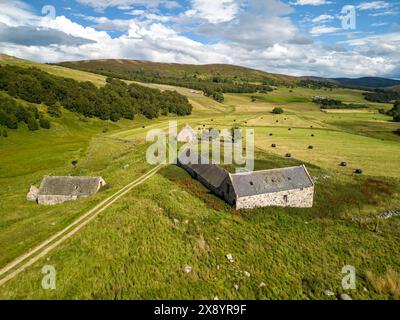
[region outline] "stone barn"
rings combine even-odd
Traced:
[[[285,168],[259,171],[247,173],[230,174],[230,182],[232,186],[231,193],[227,193],[225,200],[233,205],[238,209],[249,209],[257,207],[274,206],[308,208],[313,206],[314,192],[314,183],[305,166],[303,166]]]
[[[179,133],[177,137],[177,141],[180,142],[189,143],[197,140],[198,138],[198,136],[196,132],[191,128],[189,124],[186,124],[186,125]]]
[[[207,160],[196,154],[198,160],[196,164],[183,164],[178,158],[178,165],[184,169],[194,178],[200,181],[203,185],[237,209],[250,209],[258,207],[275,206],[289,207],[308,208],[313,206],[314,194],[314,183],[305,166],[292,167],[286,168],[231,174],[221,167],[214,164],[207,164]]]
[[[48,176],[43,179],[37,194],[37,202],[41,205],[53,205],[62,203],[68,201],[73,201],[83,197],[88,197],[97,193],[106,183],[102,177],[83,177],[61,176]]]
[[[207,188],[214,193],[220,197],[224,198],[222,184],[230,174],[226,170],[219,166],[214,164],[207,164],[208,160],[204,158],[196,153],[193,154],[196,158],[196,163],[183,164],[179,157],[177,162],[179,166],[186,170],[193,178],[199,181]],[[187,149],[185,152],[194,152]]]

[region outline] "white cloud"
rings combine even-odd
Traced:
[[[310,31],[311,34],[316,35],[331,33],[335,33],[341,30],[340,28],[333,27],[322,25],[321,26],[317,26],[313,27]]]
[[[192,6],[191,9],[186,11],[184,15],[191,18],[196,18],[203,19],[211,23],[219,23],[228,21],[232,20],[239,11],[239,7],[236,0],[222,0],[218,1],[212,0],[192,0],[191,2]]]
[[[296,0],[295,2],[291,2],[292,5],[298,5],[302,6],[307,5],[316,6],[329,4],[333,3],[331,1],[323,0]]]
[[[170,9],[175,8],[180,6],[178,2],[171,0],[74,0],[80,3],[89,6],[99,11],[103,11],[105,9],[111,7],[116,7],[121,10],[131,10],[135,8],[132,6],[141,6],[149,8],[156,8],[161,6]]]
[[[325,22],[331,20],[335,19],[335,17],[331,15],[330,15],[325,14],[321,15],[312,19],[312,22],[317,23]]]
[[[390,5],[390,4],[384,1],[373,1],[371,2],[365,2],[361,3],[356,7],[360,10],[372,10],[385,9],[391,6]]]
[[[370,16],[375,17],[383,16],[394,15],[398,15],[399,13],[398,11],[390,10],[386,10],[386,11],[371,13],[367,14]]]

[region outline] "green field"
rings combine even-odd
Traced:
[[[196,129],[213,127],[221,129],[236,126],[255,129],[256,169],[262,169],[305,164],[316,181],[316,201],[313,209],[266,208],[246,211],[235,211],[178,168],[170,165],[119,200],[71,238],[0,288],[0,299],[214,299],[336,299],[341,292],[342,266],[349,264],[357,269],[357,290],[345,292],[357,299],[400,299],[399,217],[383,220],[376,217],[379,212],[387,210],[400,210],[400,137],[392,132],[400,126],[376,111],[381,107],[389,109],[390,105],[373,104],[364,100],[361,91],[346,89],[321,90],[280,88],[268,94],[258,94],[255,103],[248,94],[226,94],[224,105],[186,88],[172,88],[188,97],[194,108],[193,115],[177,119],[180,126],[189,123]],[[139,117],[132,121],[124,120],[116,123],[92,119],[84,119],[63,109],[63,117],[52,120],[52,129],[30,132],[22,124],[18,130],[8,130],[9,138],[0,138],[0,268],[57,232],[107,197],[150,169],[145,160],[147,145],[145,138],[149,129],[158,128],[167,129],[172,116],[149,120]],[[30,184],[38,184],[45,175],[70,175],[102,175],[109,185],[94,197],[51,207],[40,207],[25,200]],[[314,95],[328,95],[348,103],[364,103],[368,108],[351,112],[336,111],[322,112],[311,100]],[[104,77],[49,65],[38,65],[44,70],[59,75],[102,85]],[[42,275],[41,270],[44,265],[54,265],[57,271],[57,290],[47,291],[41,288]],[[26,66],[33,64],[8,58],[0,59],[1,63],[16,63]],[[281,115],[272,115],[271,110],[279,105],[286,111]],[[365,170],[363,175],[355,176],[352,171],[358,168]],[[188,264],[194,269],[189,275],[182,271]],[[226,254],[232,254],[235,262],[231,264],[226,260]],[[336,296],[327,297],[324,290],[332,290]],[[164,90],[171,86],[147,84]],[[338,165],[343,161],[350,163],[346,169]],[[289,151],[295,159],[284,159]],[[79,160],[76,169],[71,164],[72,160]],[[270,148],[275,142],[278,148]]]

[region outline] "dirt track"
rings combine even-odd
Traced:
[[[61,231],[49,238],[33,249],[13,261],[0,270],[0,286],[1,286],[16,276],[30,266],[46,255],[52,250],[71,237],[111,205],[134,188],[153,176],[162,168],[161,164],[148,172],[139,178],[124,187],[100,203],[94,208],[87,212]]]

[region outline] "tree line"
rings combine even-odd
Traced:
[[[366,108],[366,106],[361,104],[356,104],[352,103],[348,104],[343,103],[341,100],[334,99],[327,97],[313,97],[313,102],[320,105],[321,109],[357,109]]]
[[[18,129],[18,124],[24,122],[27,126],[29,130],[34,131],[39,130],[40,126],[42,128],[49,129],[51,126],[50,121],[45,118],[43,114],[36,107],[32,105],[25,106],[21,103],[17,101],[13,98],[7,96],[3,94],[0,94],[0,125],[1,125],[10,129]],[[3,131],[3,136],[6,136],[8,134]]]
[[[363,93],[364,98],[369,101],[373,102],[382,103],[390,103],[397,100],[398,99],[400,99],[400,92],[393,91],[389,90],[377,89],[376,90],[369,92],[367,92]]]
[[[400,122],[400,99],[394,103],[393,108],[388,111],[383,110],[385,109],[380,109],[379,112],[386,115],[393,117],[393,121],[398,122]],[[400,128],[398,131],[400,132]]]
[[[272,88],[264,80],[262,84],[254,84],[247,81],[243,81],[243,79],[225,78],[217,76],[202,78],[195,74],[191,77],[187,75],[183,77],[163,77],[156,73],[151,73],[143,71],[130,71],[126,70],[116,71],[109,70],[102,68],[87,68],[75,66],[73,67],[83,71],[92,72],[109,77],[123,79],[123,80],[138,81],[148,83],[154,83],[161,84],[184,87],[195,90],[203,91],[204,95],[210,97],[219,102],[224,102],[224,93],[254,93],[258,92],[265,93],[272,91]]]
[[[75,80],[51,75],[36,68],[23,68],[15,66],[0,66],[0,90],[6,91],[9,95],[29,102],[38,104],[42,103],[48,106],[61,105],[70,111],[78,113],[88,117],[95,117],[105,120],[117,121],[122,118],[133,119],[137,114],[141,114],[150,119],[156,118],[160,115],[166,115],[170,113],[180,116],[192,114],[192,107],[187,98],[175,91],[161,91],[157,89],[148,88],[135,84],[128,84],[120,80],[108,78],[105,86],[98,88],[91,82],[79,82]]]

